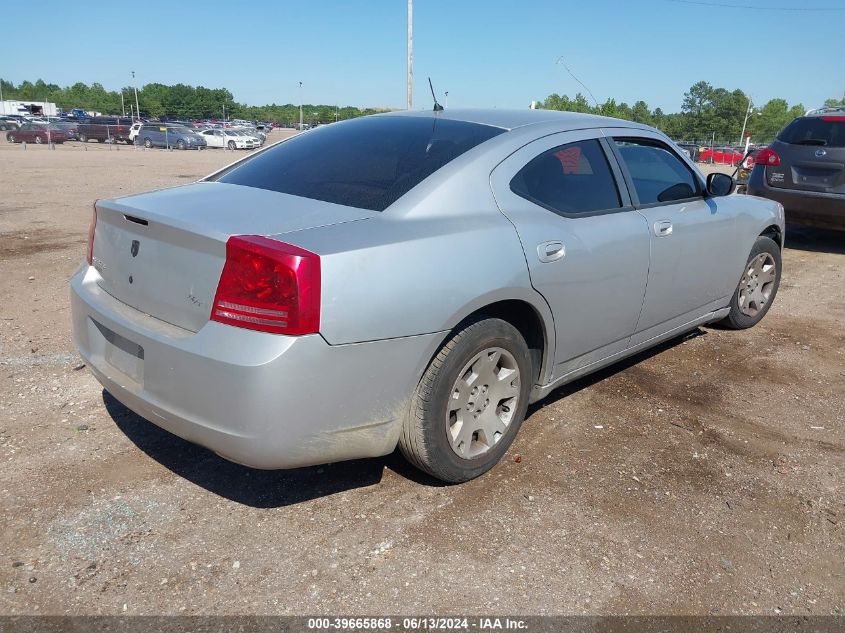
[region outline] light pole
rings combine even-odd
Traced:
[[[302,132],[303,120],[303,116],[302,93],[302,80],[299,83],[299,102],[300,100],[299,109],[299,131]]]
[[[745,130],[749,116],[753,110],[752,101],[749,95],[748,102],[748,106],[746,109],[745,116],[742,127],[741,136],[738,144],[742,144],[745,134]]]
[[[131,70],[131,74],[133,79],[133,85],[135,97],[135,108],[138,121],[140,122],[140,111],[138,102],[138,98],[137,87],[134,80],[135,78],[135,72]]]
[[[410,110],[413,108],[413,43],[412,20],[412,4],[413,0],[408,0],[407,21],[407,109]]]
[[[122,112],[122,116],[125,117],[125,110],[124,95],[122,89],[121,91],[121,102]]]

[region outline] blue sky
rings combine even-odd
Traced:
[[[430,76],[440,94],[448,90],[450,107],[522,107],[553,92],[572,96],[581,88],[556,61],[560,56],[601,102],[611,96],[629,103],[642,99],[667,111],[678,111],[685,91],[698,80],[749,93],[759,105],[776,96],[810,107],[820,105],[825,98],[842,96],[845,89],[844,0],[648,0],[485,0],[414,0],[415,108],[431,106],[426,77]],[[307,103],[394,107],[405,106],[406,36],[406,0],[323,0],[318,3],[263,0],[234,2],[145,0],[137,11],[120,2],[73,4],[41,1],[36,9],[15,12],[15,28],[5,28],[0,77],[16,82],[39,78],[65,86],[76,81],[99,82],[111,90],[131,83],[130,70],[136,70],[137,82],[181,83],[230,88],[237,101],[252,104],[299,102],[298,81],[303,81],[302,98]],[[832,7],[839,11],[778,11],[771,8]],[[761,8],[745,9],[703,5],[741,5]],[[51,33],[43,33],[50,12]]]

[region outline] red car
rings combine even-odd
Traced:
[[[45,144],[49,142],[61,144],[68,140],[68,135],[63,131],[52,126],[41,124],[28,123],[23,125],[18,129],[7,132],[6,137],[7,141],[11,143],[24,143],[22,142],[41,144]]]
[[[724,147],[720,148],[704,148],[699,154],[698,161],[706,163],[729,164],[734,165],[742,159],[744,154],[730,147]]]

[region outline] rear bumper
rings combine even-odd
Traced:
[[[845,195],[823,193],[772,187],[765,181],[765,169],[756,167],[752,172],[748,184],[748,193],[780,202],[784,207],[787,222],[822,228],[845,230]]]
[[[205,446],[227,459],[256,468],[289,468],[387,454],[394,450],[411,394],[440,337],[435,334],[332,347],[319,335],[291,337],[261,333],[209,322],[195,334],[144,314],[111,297],[97,285],[98,272],[85,265],[71,279],[73,338],[77,349],[98,381],[119,401],[154,424],[189,441]]]

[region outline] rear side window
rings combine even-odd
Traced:
[[[299,135],[234,166],[216,177],[217,181],[269,190],[374,211],[382,211],[430,175],[457,157],[481,143],[505,131],[499,128],[466,122],[425,117],[375,116],[330,125]]]
[[[700,194],[698,182],[689,168],[663,143],[646,139],[614,139],[621,158],[633,182],[640,205],[664,203],[693,198]]]
[[[819,117],[804,117],[796,119],[780,132],[777,138],[782,142],[792,144],[832,147],[845,147],[845,116],[823,116]]]
[[[620,196],[606,157],[598,141],[593,139],[560,146],[537,156],[522,168],[511,181],[510,188],[515,194],[563,216],[576,216],[621,208]]]

